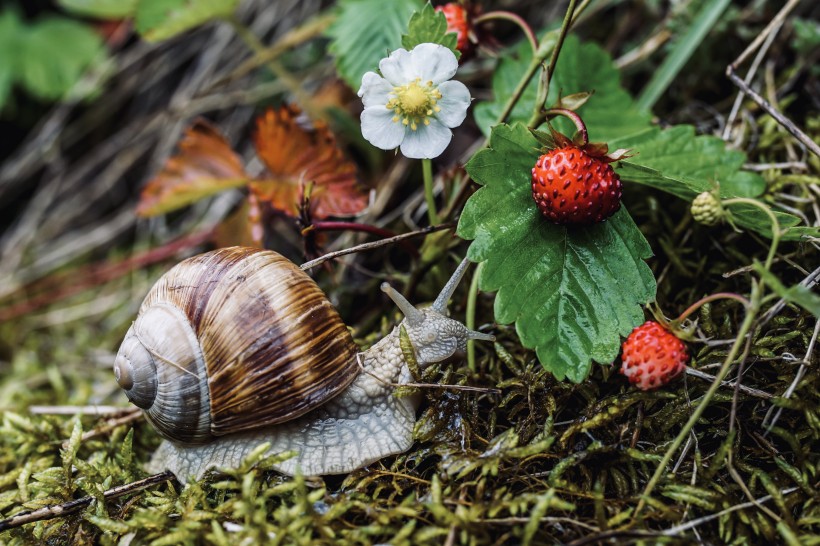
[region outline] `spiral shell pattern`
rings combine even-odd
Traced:
[[[183,261],[160,278],[148,294],[119,351],[115,365],[116,378],[132,402],[144,409],[147,417],[164,437],[183,444],[199,444],[218,436],[264,427],[295,419],[336,396],[352,382],[360,371],[356,362],[357,347],[337,312],[313,280],[290,261],[275,252],[234,246],[210,252]]]

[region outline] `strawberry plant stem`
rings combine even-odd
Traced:
[[[438,223],[438,216],[436,208],[434,193],[434,184],[432,172],[432,163],[430,159],[423,159],[422,162],[425,195],[428,211],[428,217],[430,225],[434,225]]]
[[[745,338],[751,328],[758,310],[760,287],[753,287],[752,300],[747,308],[746,314],[737,335],[736,339],[711,385],[694,411],[675,439],[666,451],[655,472],[647,484],[641,496],[633,514],[633,521],[637,518],[646,503],[646,499],[650,496],[662,476],[667,470],[668,465],[674,455],[680,447],[704,412],[722,384],[741,348],[745,342]]]
[[[781,232],[777,218],[769,207],[763,203],[754,199],[738,197],[727,199],[721,202],[721,205],[725,207],[734,204],[747,204],[755,207],[767,214],[772,225],[772,240],[764,267],[767,271],[770,268],[781,236]]]
[[[741,349],[746,343],[746,338],[750,333],[763,300],[765,288],[765,279],[761,278],[758,282],[753,281],[744,319],[738,331],[736,339],[709,388],[675,439],[666,451],[655,472],[644,489],[632,517],[632,522],[636,520],[652,492],[660,480],[672,458],[688,436],[708,406],[730,370]],[[723,201],[721,205],[727,205],[743,203],[754,206],[764,211],[772,222],[772,239],[766,261],[764,265],[765,271],[769,270],[779,243],[780,229],[778,220],[769,207],[757,200],[745,198],[734,198]]]
[[[541,79],[539,83],[537,94],[533,109],[532,115],[527,125],[531,128],[535,128],[543,122],[544,116],[543,111],[548,98],[550,81],[556,65],[559,53],[569,29],[574,21],[575,13],[575,0],[571,0],[569,4],[555,43],[553,47],[549,65],[548,67],[543,67],[543,57],[539,62],[543,69]]]
[[[473,20],[473,24],[477,26],[478,25],[491,20],[506,20],[514,23],[521,28],[530,44],[532,48],[534,57],[537,53],[538,49],[538,41],[534,33],[531,28],[524,19],[513,13],[499,10],[485,13]]]
[[[544,44],[552,42],[545,37],[541,42],[541,48],[539,48],[539,54],[534,57],[528,66],[522,78],[513,92],[505,104],[501,114],[493,125],[504,123],[511,112],[520,99],[533,76],[541,65],[546,56],[546,52],[543,52]]]
[[[747,309],[749,305],[749,301],[744,297],[738,294],[723,292],[721,293],[716,293],[705,297],[697,301],[688,307],[680,316],[676,318],[674,322],[679,323],[683,322],[686,318],[703,305],[707,303],[721,299],[733,299],[741,303]]]
[[[556,66],[559,54],[566,36],[573,21],[576,4],[576,0],[570,0],[558,37],[557,41],[553,49],[548,68],[544,79],[543,100],[541,100],[541,95],[539,92],[539,99],[535,107],[539,110],[544,107],[548,95],[550,82]]]
[[[549,109],[544,112],[544,116],[548,117],[551,115],[561,115],[570,119],[575,125],[583,141],[576,143],[579,147],[586,146],[589,141],[587,128],[579,115],[575,112],[571,110],[563,108],[552,108],[554,109]]]
[[[465,321],[466,327],[471,330],[475,330],[476,326],[475,321],[477,293],[478,293],[478,281],[484,262],[480,262],[474,272],[469,287]],[[468,366],[471,371],[476,371],[475,358],[475,340],[471,339],[467,341],[467,358]]]
[[[555,61],[557,63],[556,40],[563,42],[563,38],[555,38],[556,32],[561,33],[565,36],[569,28],[587,7],[591,0],[583,0],[577,10],[575,8],[576,0],[571,0],[567,12],[569,16],[565,18],[559,31],[552,30],[544,34],[540,40],[536,53],[517,86],[505,104],[501,113],[493,125],[504,123],[511,112],[520,99],[535,73],[551,52]],[[540,102],[536,101],[534,118],[539,115],[546,98],[546,93]],[[550,75],[555,67],[554,62],[550,62]],[[487,138],[483,147],[489,142]],[[548,84],[548,80],[542,83]],[[560,45],[557,46],[560,50]]]

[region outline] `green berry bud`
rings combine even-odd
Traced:
[[[703,192],[696,197],[692,202],[690,211],[696,222],[709,226],[713,226],[719,223],[722,219],[724,215],[724,211],[719,199],[711,192]]]

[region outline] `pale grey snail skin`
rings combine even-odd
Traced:
[[[306,413],[279,423],[241,432],[213,436],[201,443],[182,443],[165,439],[155,454],[147,469],[152,472],[170,470],[183,482],[190,478],[198,479],[210,468],[235,468],[261,443],[270,443],[269,454],[293,451],[295,456],[274,466],[285,474],[319,475],[347,473],[387,456],[404,452],[413,444],[412,436],[419,400],[415,397],[395,397],[393,385],[406,383],[412,380],[400,346],[400,330],[403,325],[420,366],[440,361],[465,348],[468,339],[493,340],[493,336],[469,330],[462,324],[446,317],[446,305],[469,264],[464,260],[431,307],[423,310],[417,309],[385,283],[381,287],[399,306],[406,318],[389,334],[366,351],[354,356],[348,368],[356,368],[355,379],[337,393],[329,393],[327,399]],[[117,373],[121,384],[129,385],[131,368],[125,373],[124,362],[135,359],[142,353],[131,346],[129,354],[118,354]],[[132,333],[131,337],[147,337]],[[203,407],[201,399],[195,403]]]

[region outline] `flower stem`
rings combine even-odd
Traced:
[[[430,159],[422,159],[425,196],[428,210],[428,217],[430,225],[434,225],[438,223],[438,216],[436,208],[434,193],[434,184],[432,172],[432,163]]]
[[[703,305],[720,299],[732,299],[738,301],[747,309],[749,305],[749,301],[744,297],[738,294],[725,292],[717,293],[702,298],[688,307],[680,316],[676,318],[673,322],[677,323],[681,323],[690,315]]]
[[[519,26],[524,33],[532,48],[534,57],[538,49],[538,41],[534,33],[531,28],[524,19],[517,15],[507,11],[500,10],[485,13],[473,20],[473,25],[478,25],[491,20],[506,20],[514,23]]]
[[[473,274],[469,288],[466,311],[465,324],[468,329],[475,330],[475,323],[476,305],[478,289],[478,281],[480,273],[483,268],[484,262],[478,264]],[[475,340],[471,339],[467,341],[467,356],[468,368],[472,371],[476,371],[475,356]]]

